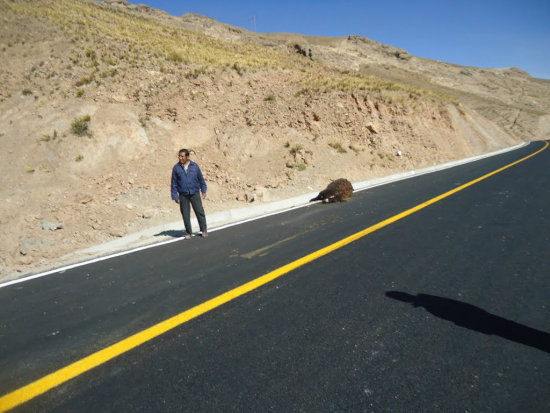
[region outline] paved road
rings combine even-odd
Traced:
[[[285,274],[271,282],[191,320],[18,406],[15,411],[395,411],[550,411],[550,259],[547,253],[550,242],[550,191],[550,149]],[[523,157],[543,147],[541,142],[492,158],[357,193],[351,201],[336,205],[317,204],[212,233],[209,238],[173,243],[0,289],[0,395],[7,394],[104,348],[256,278]]]

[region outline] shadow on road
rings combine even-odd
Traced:
[[[393,299],[410,303],[415,307],[423,307],[432,314],[438,317],[452,322],[459,326],[490,335],[494,335],[550,353],[550,334],[542,331],[531,328],[492,314],[484,310],[473,305],[447,298],[425,294],[419,294],[415,296],[407,293],[396,291],[387,291],[386,296]]]
[[[157,234],[154,235],[157,236],[168,236],[176,238],[181,237],[182,237],[185,235],[185,231],[183,230],[165,230],[167,231],[163,231]]]

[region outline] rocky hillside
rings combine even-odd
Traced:
[[[535,79],[519,68],[489,69],[462,66],[413,56],[402,49],[362,37],[353,35],[340,38],[323,38],[292,34],[257,34],[245,30],[222,24],[203,16],[188,14],[178,18],[172,18],[174,23],[189,30],[198,31],[218,38],[261,45],[273,49],[298,53],[328,66],[348,70],[368,76],[372,75],[388,80],[409,85],[454,97],[460,102],[467,105],[501,127],[509,133],[527,140],[543,139],[550,132],[548,115],[550,107],[550,80]]]
[[[452,65],[411,56],[404,51],[360,37],[318,38],[289,34],[257,34],[196,15],[173,16],[144,6],[133,6],[123,1],[55,0],[0,0],[0,142],[3,161],[0,165],[2,205],[0,216],[3,236],[0,242],[0,280],[53,266],[55,262],[70,262],[73,251],[158,224],[180,220],[179,212],[169,195],[169,178],[179,147],[192,149],[192,158],[200,164],[210,187],[205,205],[207,213],[257,202],[266,202],[320,189],[339,176],[355,181],[444,162],[509,146],[525,140],[546,138],[550,129],[550,82],[532,78],[518,69],[482,69]]]

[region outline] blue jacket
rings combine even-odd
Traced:
[[[183,166],[179,161],[173,168],[171,182],[171,196],[173,200],[179,200],[179,194],[188,195],[193,195],[200,191],[205,194],[207,190],[207,186],[201,171],[197,163],[196,163],[191,160],[186,173]]]

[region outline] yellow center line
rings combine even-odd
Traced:
[[[328,246],[307,255],[205,302],[107,347],[7,394],[0,398],[0,412],[6,411],[22,404],[100,365],[193,319],[232,300],[256,289],[304,265],[343,247],[369,234],[387,226],[441,200],[530,158],[545,150],[550,145],[546,141],[544,147],[525,157],[449,191],[356,233]]]

